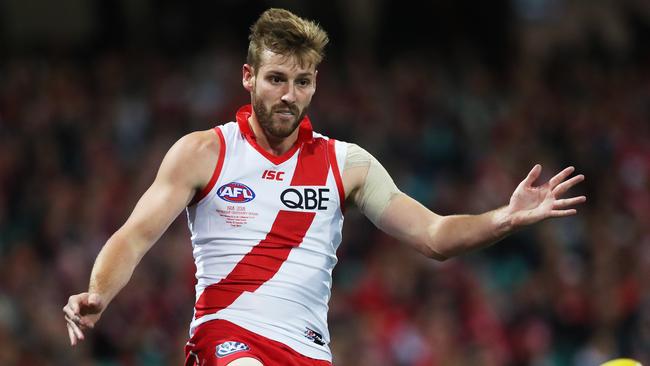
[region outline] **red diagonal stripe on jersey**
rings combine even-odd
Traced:
[[[315,216],[315,212],[286,211],[280,209],[268,235],[241,259],[228,275],[217,283],[206,287],[196,303],[195,308],[195,315],[197,319],[207,314],[218,312],[232,304],[244,291],[253,292],[274,276],[288,257],[291,249],[300,245]],[[300,152],[291,185],[326,185],[329,169],[326,142],[320,138],[303,144]]]
[[[242,259],[226,277],[216,284],[206,287],[196,304],[196,318],[224,309],[234,302],[244,291],[252,292],[256,290],[276,273],[287,258],[291,249],[299,245],[313,220],[315,213],[309,212],[280,211],[270,231],[265,238],[248,253]]]

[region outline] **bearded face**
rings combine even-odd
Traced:
[[[279,138],[285,138],[291,135],[299,125],[305,114],[308,107],[307,105],[301,110],[294,104],[281,103],[273,105],[269,108],[266,106],[261,98],[255,96],[253,99],[253,108],[257,118],[258,123],[268,136]]]
[[[299,125],[306,113],[312,97],[315,91],[316,75],[315,65],[305,63],[293,56],[286,56],[266,50],[262,55],[260,64],[257,70],[248,65],[244,65],[244,84],[251,93],[251,100],[255,116],[259,125],[267,136],[274,139],[283,139],[292,135]]]

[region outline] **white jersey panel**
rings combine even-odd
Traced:
[[[191,335],[200,324],[213,319],[227,320],[263,336],[283,343],[300,353],[313,358],[331,361],[327,323],[328,304],[332,282],[332,271],[337,261],[336,250],[340,244],[343,219],[340,198],[340,171],[333,171],[344,164],[347,144],[336,141],[335,146],[336,165],[330,162],[323,185],[291,185],[296,170],[306,170],[305,166],[298,167],[302,147],[281,162],[268,160],[241,131],[241,123],[231,122],[219,127],[225,142],[224,161],[218,178],[209,193],[195,205],[188,207],[187,212],[197,272],[196,298],[197,307],[190,331]],[[286,229],[305,225],[302,241],[298,238],[295,246],[289,247],[280,243],[293,238],[292,233],[285,234]],[[289,222],[287,212],[300,212],[299,223]],[[198,310],[200,304],[222,304],[209,308],[215,311]],[[328,138],[314,133],[313,138],[321,143]],[[330,159],[328,152],[321,149],[324,159]],[[260,242],[265,243],[266,249],[260,249]]]

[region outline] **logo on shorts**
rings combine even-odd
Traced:
[[[251,201],[255,198],[255,194],[251,188],[241,183],[235,182],[230,182],[220,187],[217,191],[217,195],[222,199],[229,202],[238,203],[243,203]]]
[[[324,342],[321,334],[307,327],[304,333],[304,336],[316,344],[321,346],[325,344],[325,342]]]
[[[220,358],[225,357],[232,354],[237,352],[246,351],[250,349],[246,344],[239,342],[232,341],[228,341],[223,343],[216,346],[216,356]]]

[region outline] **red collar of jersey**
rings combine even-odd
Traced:
[[[250,126],[248,122],[249,117],[252,115],[252,106],[250,103],[239,108],[237,112],[236,117],[240,130],[244,135],[250,137],[255,141],[256,137]],[[299,126],[298,138],[294,146],[298,146],[304,142],[311,141],[313,138],[313,131],[311,123],[308,116],[304,116]]]

